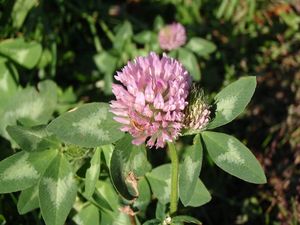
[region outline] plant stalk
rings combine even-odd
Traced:
[[[65,1],[65,5],[71,10],[75,13],[77,14],[86,20],[89,26],[93,39],[94,45],[96,49],[97,53],[101,52],[103,49],[100,39],[97,34],[96,24],[97,16],[91,16],[88,14],[84,12],[83,12],[70,3],[66,2]]]
[[[171,162],[171,185],[170,204],[170,215],[175,214],[177,210],[178,194],[178,180],[179,166],[179,162],[177,152],[174,143],[170,142],[168,142],[168,146],[170,154]]]
[[[100,20],[99,23],[102,29],[105,33],[110,41],[113,43],[115,39],[115,36],[114,35],[110,30],[107,24],[102,20]]]

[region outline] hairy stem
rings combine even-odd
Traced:
[[[168,142],[168,146],[170,154],[171,162],[171,186],[170,205],[170,215],[175,214],[177,210],[178,192],[178,182],[179,164],[178,157],[176,149],[174,143],[170,142]]]

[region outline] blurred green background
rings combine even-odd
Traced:
[[[300,75],[300,1],[226,0],[134,0],[121,1],[107,0],[0,0],[0,86],[6,81],[8,85],[8,92],[0,92],[2,105],[13,100],[10,93],[17,89],[34,86],[40,81],[50,79],[56,82],[59,92],[58,98],[59,106],[55,110],[54,116],[66,111],[78,102],[107,101],[113,98],[111,94],[111,85],[115,71],[120,69],[126,62],[138,55],[145,55],[150,51],[161,53],[157,40],[158,31],[163,25],[176,21],[182,23],[186,28],[189,40],[200,37],[203,45],[197,54],[192,54],[187,50],[178,57],[186,61],[188,69],[203,86],[207,94],[212,96],[223,87],[243,75],[257,75],[258,85],[254,97],[246,111],[240,118],[219,130],[232,134],[245,142],[263,165],[269,182],[260,186],[248,184],[222,172],[206,158],[201,177],[212,195],[212,201],[202,207],[184,209],[208,225],[217,225],[248,224],[293,225],[300,224]],[[19,217],[15,204],[18,193],[0,196],[0,224],[3,216],[9,224],[41,224],[37,210]],[[0,137],[0,160],[11,154],[12,150],[8,141]],[[163,161],[164,153],[155,152],[153,158],[154,163],[158,164]],[[2,118],[0,122],[0,130],[9,123]],[[13,75],[13,80],[5,80],[7,71]]]

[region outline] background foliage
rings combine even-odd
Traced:
[[[268,184],[259,186],[245,183],[222,172],[212,163],[210,158],[204,157],[201,179],[212,194],[212,201],[199,208],[187,208],[190,214],[200,219],[205,224],[278,224],[287,225],[300,223],[300,174],[300,66],[300,34],[299,30],[300,18],[300,2],[296,0],[292,1],[218,0],[214,1],[204,0],[152,0],[104,1],[98,0],[74,1],[0,0],[0,122],[0,156],[1,160],[18,151],[17,145],[22,146],[24,150],[34,148],[18,141],[12,134],[28,134],[13,125],[21,124],[27,126],[44,124],[67,110],[84,102],[100,101],[107,102],[112,99],[111,85],[115,71],[119,69],[130,59],[138,55],[144,55],[151,51],[161,52],[157,42],[157,31],[165,24],[175,21],[181,22],[187,29],[189,43],[176,52],[170,53],[176,55],[203,86],[212,98],[222,88],[243,75],[256,75],[258,82],[254,98],[245,113],[232,123],[218,129],[222,132],[231,133],[246,143],[263,165],[268,179]],[[26,189],[26,192],[0,195],[0,223],[5,220],[10,224],[43,224],[39,209],[25,214],[35,208],[37,204],[29,205],[20,199],[35,195],[35,190]],[[97,190],[93,198],[96,206],[101,201],[101,207],[108,209],[117,205],[118,199],[109,182],[100,179],[98,183],[87,185]],[[93,204],[83,208],[78,204],[74,208],[67,224],[81,224],[77,221],[83,221],[87,224],[97,224],[88,220],[99,216]],[[85,159],[93,156],[89,150],[82,152],[74,146],[65,146],[71,162],[79,168],[83,165]],[[166,151],[147,151],[151,162],[155,166],[168,162]],[[44,143],[30,130],[32,141],[36,146],[51,146],[57,142],[50,137]],[[65,158],[53,155],[48,156],[54,158],[49,168],[60,166],[69,169]],[[108,211],[101,216],[101,224],[109,224],[110,218],[116,218],[117,211]],[[92,160],[91,164],[101,170],[100,177],[106,178],[107,169],[105,164]],[[53,179],[59,179],[67,175],[48,170],[44,173]],[[108,145],[102,150],[106,161],[110,157],[111,149]],[[154,217],[155,211],[151,205],[145,213],[149,217]],[[90,199],[91,190],[85,190],[80,199]],[[148,175],[150,182],[158,182],[153,171]],[[145,207],[146,200],[137,202],[139,208]],[[119,217],[120,224],[126,223],[126,219]],[[79,179],[86,172],[78,170]],[[189,141],[184,139],[181,145],[186,146]],[[29,160],[34,164],[34,156]],[[74,189],[72,181],[70,191]],[[55,130],[55,122],[51,125]],[[140,173],[146,173],[148,168]],[[12,126],[6,131],[8,125]]]

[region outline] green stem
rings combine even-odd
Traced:
[[[105,33],[110,41],[113,42],[114,42],[115,38],[114,34],[112,33],[106,23],[102,20],[100,20],[99,23],[102,29]]]
[[[98,53],[102,51],[103,49],[100,39],[97,34],[96,24],[97,16],[91,16],[88,14],[78,9],[73,5],[67,2],[65,2],[65,5],[71,10],[75,13],[77,14],[86,20],[88,24],[92,35],[95,48]]]
[[[93,37],[94,45],[96,49],[96,50],[98,53],[102,51],[103,50],[100,39],[99,38],[97,34],[97,32],[95,24],[94,18],[90,16],[87,16],[86,18],[88,23],[89,23],[90,30]]]
[[[175,214],[177,210],[178,192],[178,182],[179,164],[178,157],[176,149],[174,143],[170,142],[168,142],[168,146],[170,154],[172,170],[171,168],[171,186],[170,205],[170,215]]]

